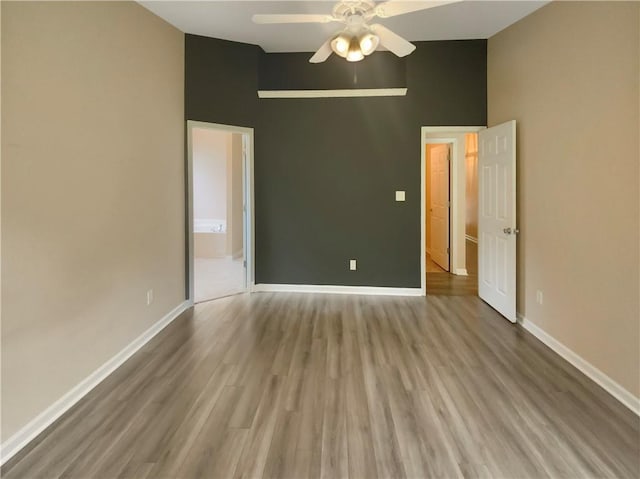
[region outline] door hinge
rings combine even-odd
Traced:
[[[447,254],[451,253],[450,252],[450,248],[448,246],[446,249]]]
[[[247,261],[245,260],[243,260],[243,266],[246,270],[247,265]]]
[[[448,200],[447,205],[450,209],[451,205],[451,202],[449,201]]]

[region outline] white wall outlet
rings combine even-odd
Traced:
[[[357,268],[357,263],[356,259],[351,259],[349,262],[349,268],[351,271],[355,271]]]
[[[147,291],[147,305],[150,305],[153,301],[153,289],[151,289]]]
[[[398,202],[404,202],[405,200],[405,191],[396,191],[395,194],[395,200]]]
[[[543,304],[543,295],[542,291],[538,290],[536,292],[536,302],[541,305]]]

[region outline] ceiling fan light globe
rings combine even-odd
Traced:
[[[359,43],[360,49],[365,56],[369,55],[374,52],[377,48],[379,44],[379,38],[375,35],[371,33],[366,33],[360,37]]]
[[[348,51],[346,57],[347,61],[352,62],[356,62],[361,60],[365,57],[360,47],[360,43],[357,37],[353,36],[350,41]]]
[[[347,55],[346,57],[347,61],[352,62],[356,62],[360,61],[365,58],[362,52],[358,50],[359,51],[350,51]]]
[[[350,39],[345,36],[341,34],[337,36],[332,40],[331,45],[332,50],[338,55],[346,59],[349,49],[350,45]]]

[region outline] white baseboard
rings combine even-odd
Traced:
[[[469,235],[465,235],[465,239],[472,242],[477,244],[478,243],[478,239]]]
[[[134,340],[128,345],[37,416],[13,435],[0,445],[0,465],[6,462],[55,421],[141,348],[183,312],[193,304],[189,301],[184,301]]]
[[[596,383],[620,402],[636,414],[640,416],[640,398],[636,397],[630,392],[586,360],[567,347],[529,320],[518,315],[518,321],[523,327],[551,349],[562,357]]]
[[[370,295],[410,296],[423,296],[422,288],[404,288],[382,287],[358,286],[319,285],[276,284],[255,284],[252,289],[253,292],[285,292],[308,293],[333,294]]]
[[[468,276],[468,272],[466,268],[459,268],[454,271],[455,276],[456,275],[465,276]]]

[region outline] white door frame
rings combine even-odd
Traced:
[[[186,244],[187,270],[186,284],[187,300],[190,305],[194,305],[194,258],[193,207],[193,156],[192,133],[194,128],[201,128],[248,135],[248,155],[244,156],[243,167],[243,179],[244,193],[243,198],[245,210],[243,229],[243,247],[246,264],[244,291],[252,291],[255,283],[255,264],[254,260],[255,244],[254,195],[254,129],[245,127],[204,122],[191,120],[187,120],[187,149],[186,194],[187,211],[186,218],[187,240]]]
[[[467,275],[466,268],[457,268],[460,256],[464,257],[465,251],[460,252],[456,246],[460,238],[466,236],[463,228],[461,232],[455,219],[465,216],[465,189],[457,186],[465,183],[465,170],[464,155],[459,155],[459,148],[464,148],[464,145],[459,145],[457,134],[474,133],[486,128],[485,126],[448,126],[430,127],[422,126],[421,131],[420,142],[421,156],[421,246],[420,264],[421,276],[421,295],[426,296],[426,165],[426,144],[451,144],[452,158],[450,172],[450,199],[451,203],[450,212],[450,273],[460,275]]]

